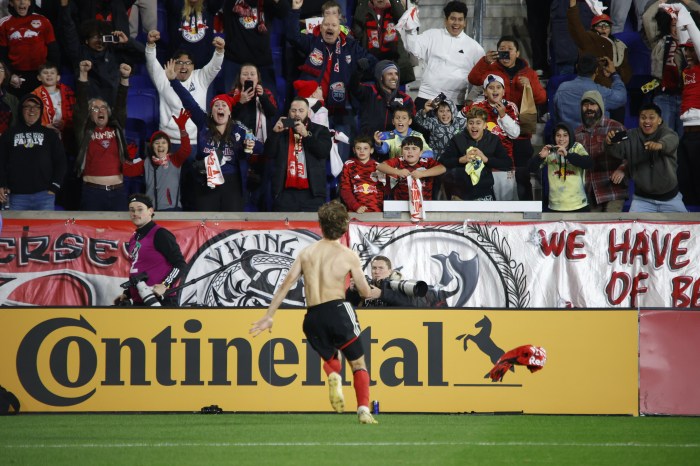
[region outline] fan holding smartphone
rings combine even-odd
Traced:
[[[263,143],[266,141],[276,121],[274,118],[277,113],[277,104],[272,92],[262,86],[262,79],[257,67],[251,64],[243,64],[233,87],[229,92],[232,102],[231,117],[245,126],[248,130],[247,137],[253,137]],[[253,154],[248,161],[247,186],[248,191],[247,195],[249,206],[264,211],[269,210],[264,190],[269,189],[269,180],[265,180],[267,163],[264,156],[257,154]]]
[[[237,89],[240,93],[240,103],[245,104],[256,99],[256,97],[262,94],[263,90],[261,85],[259,85],[260,79],[257,67],[250,65],[244,65],[241,69],[239,79],[235,82],[237,83],[233,90],[232,90],[235,96]]]
[[[277,104],[272,92],[263,88],[260,74],[256,66],[249,64],[245,64],[241,68],[234,86],[229,92],[233,99],[232,116],[252,131],[256,138],[264,142],[273,122],[272,120],[277,113]]]

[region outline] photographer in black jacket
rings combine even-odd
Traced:
[[[395,290],[390,286],[390,282],[402,280],[402,275],[397,271],[393,271],[391,260],[385,256],[378,255],[373,258],[370,264],[371,268],[371,277],[368,277],[368,283],[381,289],[381,296],[377,299],[368,299],[362,302],[359,294],[352,283],[346,293],[346,299],[355,306],[366,307],[416,307],[413,298],[406,294]]]

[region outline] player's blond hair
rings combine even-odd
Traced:
[[[347,209],[342,203],[336,200],[334,200],[324,204],[319,208],[318,213],[319,222],[324,238],[332,240],[340,239],[348,230],[349,220]]]

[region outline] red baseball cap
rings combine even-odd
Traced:
[[[592,20],[591,21],[591,28],[592,28],[597,24],[601,22],[606,22],[610,24],[611,25],[613,24],[612,20],[609,16],[605,14],[601,14],[601,15],[594,16]]]

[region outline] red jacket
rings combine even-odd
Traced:
[[[518,69],[512,80],[501,63],[497,61],[492,64],[488,64],[483,56],[477,63],[469,74],[468,79],[471,84],[481,86],[488,75],[493,74],[503,78],[505,85],[505,99],[513,102],[517,105],[519,111],[522,99],[523,88],[518,79],[523,76],[529,79],[532,89],[535,102],[538,105],[546,103],[547,99],[546,91],[542,86],[536,73],[532,68],[530,68],[526,61],[520,58],[516,60],[516,66]]]

